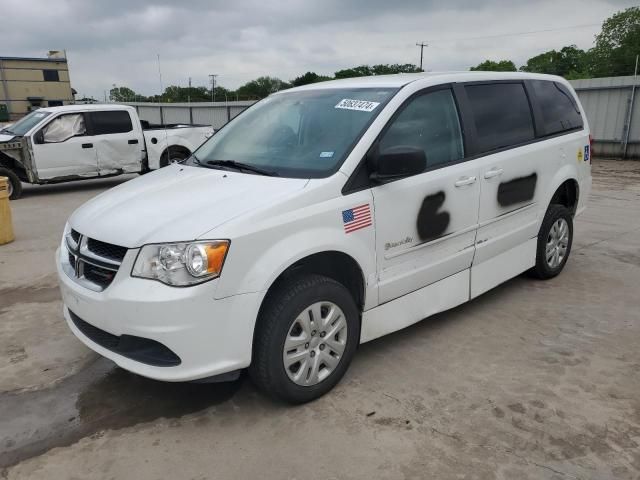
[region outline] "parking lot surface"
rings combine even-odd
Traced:
[[[594,186],[587,212],[576,221],[573,251],[563,274],[545,283],[520,276],[469,303],[361,347],[343,381],[330,394],[308,405],[293,407],[275,403],[258,393],[247,378],[228,384],[164,384],[132,375],[86,349],[68,330],[62,317],[53,256],[67,216],[81,203],[128,178],[39,187],[25,187],[24,198],[12,203],[16,241],[0,247],[0,479],[55,478],[326,479],[393,478],[546,479],[639,479],[640,470],[640,162],[596,161],[593,168]]]

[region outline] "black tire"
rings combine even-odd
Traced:
[[[180,148],[175,147],[173,148],[169,147],[168,151],[165,151],[162,155],[160,161],[160,168],[170,165],[169,164],[178,162],[183,160],[189,157],[189,153]]]
[[[20,180],[16,174],[11,170],[4,167],[0,167],[0,177],[8,177],[10,182],[9,189],[10,194],[9,196],[10,200],[15,200],[21,197],[22,193],[22,184]]]
[[[350,292],[341,284],[330,278],[313,274],[307,274],[293,277],[282,282],[267,298],[259,316],[254,337],[253,360],[248,372],[259,389],[275,399],[294,404],[305,403],[320,397],[333,388],[340,380],[346,371],[356,351],[360,336],[360,313]],[[347,327],[346,344],[340,360],[331,373],[317,384],[310,386],[299,385],[289,378],[283,361],[284,343],[296,318],[307,308],[317,302],[331,302],[339,307],[343,312]]]
[[[569,257],[572,245],[573,235],[573,219],[570,211],[565,206],[557,204],[551,204],[548,209],[543,220],[538,236],[536,258],[536,265],[531,269],[528,272],[532,277],[545,280],[557,276],[563,269]],[[563,257],[557,266],[551,266],[547,259],[547,243],[549,242],[552,228],[558,221],[563,219],[567,223],[568,229],[568,243]]]

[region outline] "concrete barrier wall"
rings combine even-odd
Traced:
[[[211,102],[185,103],[144,103],[136,102],[127,104],[135,107],[140,118],[156,124],[161,123],[173,124],[178,123],[191,123],[211,125],[217,129],[221,127],[245,109],[252,105],[256,101],[216,102],[212,104]]]

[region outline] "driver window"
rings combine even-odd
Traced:
[[[379,144],[379,151],[383,152],[390,147],[407,146],[422,149],[425,153],[427,161],[427,168],[460,160],[464,157],[463,140],[456,106],[451,90],[445,89],[418,96],[411,100],[394,120],[385,133]]]
[[[84,135],[86,131],[83,113],[76,113],[74,114],[70,114],[62,115],[56,118],[46,126],[43,128],[44,143],[58,143],[63,142],[75,136]]]

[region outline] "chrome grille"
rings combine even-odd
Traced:
[[[127,252],[127,248],[92,239],[82,235],[72,229],[65,239],[68,255],[62,257],[62,266],[68,276],[89,289],[96,291],[103,291],[111,284]]]

